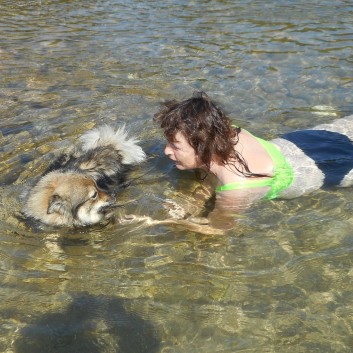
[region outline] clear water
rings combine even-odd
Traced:
[[[78,231],[30,228],[17,217],[22,202],[21,195],[59,149],[69,145],[83,132],[97,124],[125,122],[139,138],[151,159],[134,174],[142,177],[121,196],[123,200],[137,199],[123,211],[149,215],[162,220],[165,214],[160,200],[166,197],[192,204],[191,192],[198,185],[192,174],[177,172],[162,154],[163,138],[151,119],[164,99],[189,97],[194,89],[203,89],[222,104],[238,124],[265,138],[338,118],[353,113],[353,5],[350,0],[310,1],[183,0],[149,1],[144,0],[88,1],[33,0],[29,1],[0,1],[0,105],[1,109],[0,130],[0,279],[0,352],[135,352],[185,353],[192,352],[351,352],[353,344],[352,252],[353,248],[353,189],[322,191],[294,200],[259,203],[240,217],[234,229],[221,236],[203,235],[173,226],[111,225]]]

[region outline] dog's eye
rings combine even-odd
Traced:
[[[98,194],[98,193],[96,190],[91,197],[91,199],[96,199]]]

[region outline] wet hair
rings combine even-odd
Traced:
[[[235,150],[235,146],[239,140],[238,135],[242,128],[233,126],[231,120],[221,108],[214,102],[210,98],[205,92],[200,91],[194,93],[192,97],[183,101],[179,102],[175,100],[165,102],[158,113],[154,114],[154,121],[158,122],[163,130],[166,139],[170,142],[175,142],[175,135],[179,132],[183,134],[189,143],[194,149],[200,163],[205,166],[208,172],[212,161],[228,167],[246,176],[256,176],[249,169],[246,162],[240,153]]]

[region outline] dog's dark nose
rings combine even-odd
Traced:
[[[106,204],[100,207],[99,212],[99,213],[106,214],[112,210],[112,209],[116,207],[115,204],[114,199],[113,201]]]

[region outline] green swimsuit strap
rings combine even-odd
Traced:
[[[245,178],[242,180],[237,182],[233,182],[229,183],[219,186],[216,188],[216,192],[226,191],[237,190],[248,188],[262,187],[267,186],[271,186],[271,180],[270,178],[262,179],[257,179]]]

